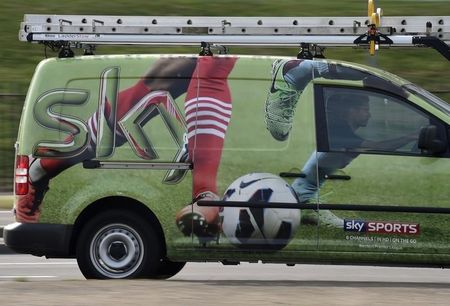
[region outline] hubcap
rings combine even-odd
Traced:
[[[127,225],[123,224],[110,224],[99,230],[94,236],[90,248],[90,258],[95,268],[103,275],[109,278],[123,278],[129,276],[137,270],[143,261],[144,249],[142,238],[134,229]]]
[[[115,241],[117,242],[114,242],[110,245],[109,252],[112,258],[118,261],[124,258],[127,253],[127,249],[125,244],[120,241]]]

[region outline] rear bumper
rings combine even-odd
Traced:
[[[72,236],[73,226],[60,224],[20,223],[16,222],[8,225],[3,229],[3,236],[5,245],[16,252],[20,253],[31,254],[36,256],[57,257],[69,257],[70,253],[70,241]]]

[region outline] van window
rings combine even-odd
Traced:
[[[420,129],[431,124],[430,116],[413,107],[403,100],[382,93],[359,89],[349,88],[325,87],[323,93],[329,150],[333,151],[362,152],[377,152],[414,155],[420,155],[421,151],[417,146]]]
[[[448,115],[450,115],[450,105],[446,102],[426,90],[422,88],[421,88],[414,84],[407,84],[402,87],[406,89],[410,92],[420,97],[425,101]]]

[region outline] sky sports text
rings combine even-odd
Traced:
[[[420,235],[420,225],[416,223],[391,222],[381,221],[374,221],[352,220],[344,220],[344,231],[347,231],[363,233],[386,234],[411,235]]]

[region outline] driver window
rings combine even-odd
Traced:
[[[420,155],[421,151],[417,146],[420,130],[430,124],[430,117],[414,108],[404,101],[391,96],[365,90],[344,88],[324,88],[324,93],[328,138],[329,150],[334,151],[367,152],[382,152],[415,154]]]

